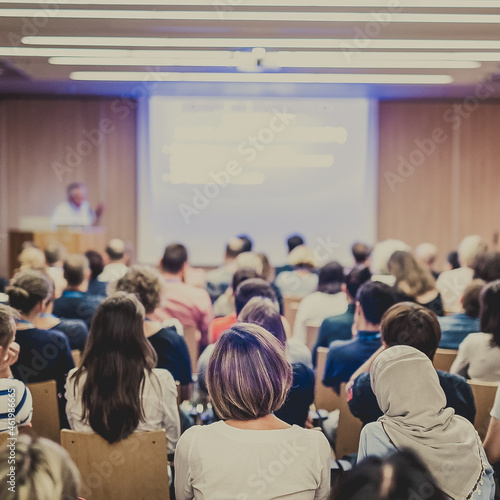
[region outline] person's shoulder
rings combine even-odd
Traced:
[[[336,340],[332,342],[329,346],[329,356],[332,352],[332,354],[346,352],[344,351],[349,351],[355,347],[358,343],[355,339],[351,339],[349,340]]]
[[[16,393],[20,393],[24,392],[25,387],[27,389],[26,385],[20,380],[13,378],[0,378],[0,391],[8,391],[12,388]]]
[[[161,368],[152,368],[151,373],[161,382],[159,383],[167,384],[171,385],[172,383],[175,387],[175,381],[171,373],[167,369]]]
[[[368,372],[364,372],[359,375],[355,379],[353,384],[353,388],[360,389],[367,388],[365,387],[370,387],[371,389],[370,373]]]

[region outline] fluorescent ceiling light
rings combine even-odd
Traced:
[[[293,68],[391,68],[418,69],[429,68],[436,69],[442,68],[453,69],[472,69],[481,67],[481,63],[472,60],[464,61],[442,60],[406,60],[402,57],[398,60],[371,60],[366,57],[362,60],[351,61],[343,57],[338,60],[328,60],[328,58],[317,59],[304,57],[292,57],[287,58],[273,57],[266,58],[262,65],[266,67]],[[236,57],[231,60],[225,60],[205,58],[163,58],[159,57],[153,58],[103,58],[99,57],[89,58],[67,57],[49,58],[49,63],[59,65],[112,66],[180,66],[203,67],[238,67],[246,61]]]
[[[355,50],[362,49],[363,40],[343,39],[309,39],[293,38],[289,39],[277,38],[182,38],[150,37],[87,37],[65,36],[27,36],[22,38],[22,43],[29,45],[48,45],[63,46],[72,45],[76,46],[149,47],[201,47],[224,48],[251,48],[255,47],[274,48],[346,49],[351,47]],[[500,40],[439,40],[425,39],[421,40],[403,39],[370,39],[367,48],[374,49],[424,49],[491,50],[500,49]]]
[[[145,20],[199,20],[208,21],[221,20],[221,12],[216,9],[201,11],[188,10],[184,11],[176,10],[105,10],[61,9],[57,8],[48,12],[40,9],[0,9],[0,17],[47,18],[70,19],[122,19]],[[321,12],[268,12],[227,10],[222,13],[224,21],[291,22],[373,22],[377,20],[377,13]],[[390,23],[433,23],[496,24],[500,23],[500,14],[452,14],[430,13],[390,13]]]
[[[286,73],[201,73],[143,72],[87,72],[74,72],[69,75],[72,80],[98,81],[128,81],[141,82],[145,85],[157,82],[197,82],[246,83],[335,83],[386,84],[448,84],[453,82],[453,78],[448,75],[426,75],[378,74],[308,74]]]

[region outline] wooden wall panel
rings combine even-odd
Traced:
[[[82,181],[88,185],[89,201],[94,208],[100,200],[107,206],[101,224],[107,227],[108,237],[120,237],[136,245],[136,125],[135,110],[129,107],[126,113],[118,113],[119,106],[116,99],[100,98],[48,98],[10,98],[0,101],[0,166],[1,170],[0,207],[0,275],[7,272],[7,243],[6,234],[9,228],[17,228],[21,216],[35,216],[50,217],[53,208],[65,198],[65,188],[69,182]]]

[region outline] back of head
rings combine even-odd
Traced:
[[[15,333],[15,326],[13,323],[15,313],[12,308],[4,304],[0,304],[0,347],[5,350],[14,339]]]
[[[493,343],[500,347],[500,280],[497,280],[486,285],[483,288],[480,295],[480,327],[482,332],[493,334]]]
[[[64,259],[66,254],[66,250],[65,247],[58,243],[48,245],[44,250],[44,253],[47,266],[51,266]]]
[[[405,450],[395,453],[384,458],[374,457],[368,457],[349,471],[340,479],[333,498],[337,500],[446,500],[447,496],[438,489],[434,480],[427,468],[414,453]]]
[[[350,271],[346,278],[346,288],[348,293],[352,299],[356,298],[359,288],[366,282],[370,280],[372,275],[368,267],[356,267]]]
[[[459,245],[458,250],[458,256],[461,267],[471,267],[473,263],[475,258],[480,254],[486,252],[487,248],[487,244],[483,238],[478,235],[471,235],[464,238]]]
[[[243,234],[236,237],[243,241],[243,247],[242,251],[245,252],[251,252],[253,248],[253,242],[251,238],[247,235]]]
[[[19,271],[32,270],[45,270],[47,266],[46,263],[45,255],[42,250],[36,247],[32,246],[28,246],[24,248],[18,256],[19,267]]]
[[[460,263],[458,257],[458,252],[456,251],[451,251],[447,256],[447,262],[451,269],[456,269],[460,267]]]
[[[115,292],[124,292],[134,294],[137,296],[144,307],[147,314],[152,313],[160,304],[163,286],[161,278],[157,270],[148,266],[133,265],[114,285]]]
[[[388,285],[384,283],[376,281],[371,281],[362,285],[358,291],[357,298],[366,320],[374,325],[380,324],[382,317],[389,308],[395,304],[396,300],[394,290]]]
[[[482,279],[475,279],[465,288],[462,300],[462,305],[465,312],[469,317],[474,318],[478,318],[480,310],[480,295],[485,283]]]
[[[88,260],[91,271],[91,279],[96,279],[102,272],[104,268],[104,261],[102,256],[99,252],[92,250],[88,250],[84,255]]]
[[[256,253],[252,252],[246,252],[246,251],[239,254],[236,259],[236,265],[238,269],[243,268],[251,268],[255,270],[260,277],[263,271],[263,263],[261,258]]]
[[[344,270],[342,266],[337,262],[329,262],[320,268],[319,272],[319,276],[317,290],[321,292],[331,294],[335,294],[341,291],[341,286],[344,281]]]
[[[374,274],[388,274],[388,269],[387,264],[391,256],[394,252],[399,250],[408,252],[412,251],[410,247],[402,241],[393,239],[388,239],[376,244],[371,253],[371,269]]]
[[[283,345],[286,344],[287,339],[280,313],[276,305],[276,303],[269,299],[260,297],[253,297],[244,307],[239,315],[238,322],[255,324],[260,326],[275,336]]]
[[[404,251],[396,251],[390,257],[388,263],[388,270],[396,279],[396,285],[405,293],[415,298],[426,293],[435,288],[435,280],[428,269],[424,269],[416,260],[411,253]]]
[[[85,256],[81,254],[70,254],[66,259],[63,264],[64,276],[69,286],[75,287],[81,285],[87,278],[90,269],[88,260]]]
[[[500,252],[487,252],[485,253],[481,253],[477,255],[472,264],[472,268],[474,269],[474,277],[488,282],[494,281],[500,279]]]
[[[19,310],[22,313],[27,314],[32,311],[35,306],[40,302],[45,300],[52,296],[53,290],[53,286],[51,280],[43,272],[34,270],[18,272],[11,281],[11,285],[6,288],[6,292],[9,297],[9,302],[12,308]]]
[[[435,263],[437,258],[438,252],[437,246],[431,243],[426,242],[418,245],[415,249],[414,253],[416,260],[430,267]]]
[[[364,264],[369,257],[371,253],[371,248],[364,243],[356,242],[351,246],[351,251],[355,260],[356,264]]]
[[[15,446],[15,476],[9,476],[12,453],[9,447],[4,447],[0,452],[0,497],[4,500],[65,500],[78,498],[80,485],[80,473],[66,451],[56,443],[44,438],[33,438],[24,434],[18,437]]]
[[[125,251],[126,247],[124,241],[120,239],[115,238],[110,240],[107,245],[105,251],[111,261],[118,261],[124,258]]]
[[[303,237],[297,234],[290,236],[287,240],[288,253],[289,253],[295,248],[302,245],[305,245],[305,241]]]
[[[242,421],[252,420],[264,417],[281,408],[285,401],[292,382],[292,367],[286,359],[284,347],[276,338],[263,328],[254,324],[238,323],[221,335],[210,358],[207,374],[207,383],[213,406],[222,420],[232,419]]]
[[[427,356],[432,360],[437,349],[441,338],[441,329],[436,314],[428,309],[418,304],[410,302],[404,302],[396,304],[387,310],[382,319],[381,324],[381,332],[383,341],[390,347],[396,345],[407,345],[416,348]]]
[[[235,258],[241,253],[243,252],[244,246],[244,241],[239,238],[231,238],[231,239],[227,244],[225,254],[226,252],[226,258],[234,259]]]
[[[233,274],[232,283],[232,291],[236,291],[238,287],[242,282],[246,280],[255,278],[259,278],[260,276],[253,268],[247,267],[241,267]]]
[[[254,297],[262,297],[267,298],[277,303],[276,295],[270,283],[260,278],[251,278],[253,279],[248,279],[241,283],[237,288],[234,295],[236,312],[238,316],[246,304]]]
[[[290,253],[288,259],[290,265],[299,268],[313,270],[318,266],[318,261],[313,250],[303,245],[301,245],[294,248]]]
[[[163,271],[173,274],[178,274],[182,269],[184,265],[188,260],[188,256],[186,247],[182,244],[174,243],[166,247],[163,257],[161,261],[161,267]]]

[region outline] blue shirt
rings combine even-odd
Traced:
[[[479,318],[473,318],[464,313],[457,313],[452,315],[438,318],[441,328],[442,334],[439,346],[440,348],[451,349],[458,349],[460,344],[468,334],[479,332],[481,331]]]
[[[340,386],[343,382],[347,382],[355,371],[377,351],[382,345],[380,332],[373,332],[359,331],[355,339],[348,341],[336,341],[331,344],[327,357],[325,372],[323,376],[323,384],[334,389],[338,393],[340,393]]]
[[[62,296],[54,301],[53,312],[54,315],[60,318],[71,319],[82,319],[86,324],[89,329],[95,311],[100,303],[105,297],[89,295],[88,293],[77,291],[66,291],[62,292]]]

